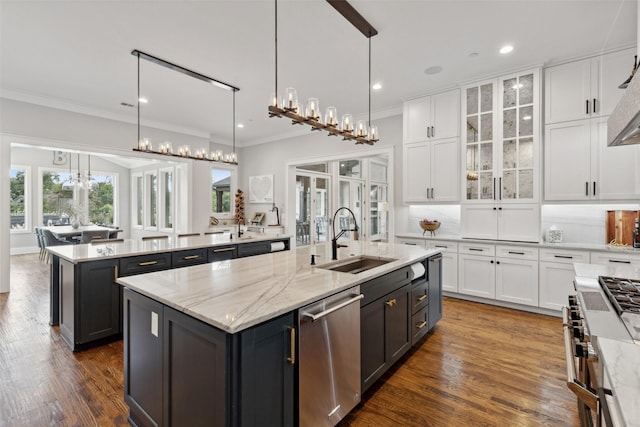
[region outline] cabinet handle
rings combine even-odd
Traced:
[[[431,133],[429,125],[427,128],[427,137],[431,137]]]
[[[199,255],[194,255],[192,256],[188,256],[184,257],[184,260],[189,260],[201,258],[200,257]]]
[[[418,302],[419,301],[420,302],[426,299],[427,297],[426,293],[425,295],[421,295],[421,296],[416,298]]]
[[[481,252],[485,250],[481,248],[480,248],[469,248],[470,251],[476,251]]]
[[[494,176],[493,181],[493,199],[496,200],[496,179]]]
[[[117,280],[118,276],[118,265],[114,265],[114,283]]]
[[[138,266],[147,266],[154,265],[158,263],[158,261],[150,261],[146,262],[142,262],[138,263]]]
[[[585,196],[588,196],[589,194],[589,187],[588,182],[585,182]]]
[[[586,114],[589,114],[589,100],[586,100]]]
[[[444,245],[434,245],[434,247],[439,248],[448,248],[448,246]]]
[[[596,193],[596,183],[594,180],[593,185],[593,194],[595,197]]]
[[[434,189],[432,186],[431,191],[431,197],[433,200],[434,196]]]
[[[555,258],[568,259],[573,259],[573,256],[559,255],[554,255]]]
[[[405,245],[412,245],[416,246],[418,244],[414,243],[404,242]]]
[[[593,113],[596,113],[596,98],[594,98],[593,101]]]
[[[392,307],[396,305],[397,304],[397,300],[395,298],[385,302],[386,305],[390,307]]]
[[[430,262],[436,262],[440,261],[443,257],[442,255],[438,255],[440,256],[430,258]]]
[[[416,325],[416,329],[423,329],[427,324],[427,322],[425,321],[422,322]]]
[[[614,263],[631,264],[631,262],[629,261],[619,260],[615,260],[609,259],[609,262]]]
[[[524,255],[526,254],[524,252],[508,251],[509,254]]]
[[[499,180],[499,188],[498,186],[499,192],[499,200],[502,200],[502,177],[500,177]]]
[[[214,249],[213,252],[215,253],[219,253],[223,252],[232,251],[236,249],[234,247],[230,247],[228,248],[218,249]]]
[[[431,126],[431,136],[434,137],[435,137],[435,130],[434,126]]]
[[[295,328],[293,327],[288,327],[290,342],[290,355],[287,359],[287,363],[288,361],[291,365],[295,364],[296,355],[295,346],[296,341],[295,334]]]

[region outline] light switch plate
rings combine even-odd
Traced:
[[[154,336],[158,337],[158,314],[154,312],[151,312],[151,332]]]

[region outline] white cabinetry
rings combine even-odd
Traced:
[[[462,237],[539,242],[540,215],[538,203],[539,197],[539,172],[540,96],[539,69],[528,71],[466,86],[463,90],[462,107],[464,120],[463,135],[465,154],[463,161],[464,178],[461,231]]]
[[[454,292],[458,292],[458,242],[427,240],[426,245],[427,249],[440,249],[442,254],[442,287],[443,291]]]
[[[635,49],[623,50],[547,68],[545,70],[545,123],[548,124],[609,115],[625,91],[618,89],[618,85],[628,77]]]
[[[403,198],[405,203],[444,202],[459,201],[459,111],[460,93],[458,89],[451,91],[412,100],[404,102],[403,115]]]
[[[538,249],[529,247],[505,246],[497,245],[496,250],[496,299],[509,302],[532,306],[538,306]]]
[[[607,251],[605,252],[591,252],[591,263],[594,264],[610,265],[614,266],[617,265],[630,265],[636,267],[640,267],[640,254],[636,254],[612,251]]]
[[[545,200],[636,200],[640,191],[640,147],[636,145],[613,147],[607,147],[607,116],[594,119],[582,120],[550,124],[545,127]]]
[[[459,200],[459,155],[458,138],[451,138],[408,144],[404,146],[404,166],[403,171],[404,199],[405,203],[416,202],[449,202]]]
[[[460,97],[459,90],[454,90],[411,100],[405,102],[403,108],[403,121],[404,143],[411,143],[433,139],[441,139],[459,137],[459,101]]]
[[[424,239],[416,238],[400,237],[396,237],[396,243],[399,244],[403,244],[413,246],[426,247]]]
[[[491,299],[495,299],[495,245],[476,243],[460,243],[458,259],[459,265],[459,274],[458,293]]]
[[[589,263],[590,257],[589,252],[583,251],[574,251],[562,249],[545,249],[540,249],[539,276],[539,307],[542,308],[560,311],[563,306],[567,305],[569,295],[575,294],[574,282],[575,272],[573,263]]]

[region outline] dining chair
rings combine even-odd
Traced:
[[[91,244],[95,244],[114,243],[120,243],[124,242],[124,239],[122,238],[116,238],[112,239],[106,238],[108,239],[95,239],[91,241]]]
[[[79,244],[91,243],[95,239],[108,239],[109,235],[109,230],[83,230],[81,236]]]
[[[34,229],[36,236],[38,246],[40,251],[39,254],[39,259],[42,261],[46,252],[45,253],[44,246],[45,248],[42,234],[41,229],[40,227],[34,227]]]
[[[141,238],[142,240],[143,241],[161,239],[168,239],[169,236],[165,235],[159,235],[157,236],[144,236]]]
[[[178,234],[178,238],[184,237],[199,236],[200,236],[200,233],[185,233],[183,234]]]
[[[42,234],[43,238],[43,243],[45,247],[51,246],[72,245],[73,243],[68,241],[59,239],[49,230],[45,229],[41,229]],[[50,262],[50,257],[49,253],[45,251],[45,258],[47,262]]]

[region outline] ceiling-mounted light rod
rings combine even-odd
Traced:
[[[365,35],[365,37],[370,38],[378,34],[378,31],[352,6],[345,0],[325,0],[343,16],[357,29]]]
[[[141,51],[135,49],[130,53],[133,55],[173,70],[214,85],[223,89],[235,92],[239,91],[240,89],[227,83],[218,80],[167,61]]]

